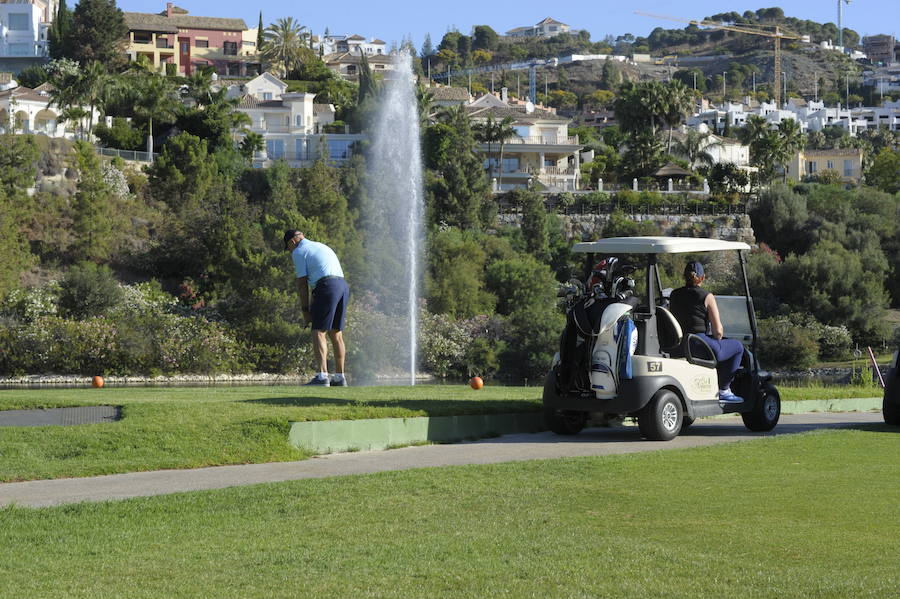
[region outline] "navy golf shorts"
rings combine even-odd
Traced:
[[[324,277],[318,281],[312,293],[312,299],[310,307],[312,329],[321,331],[334,330],[343,330],[345,324],[346,310],[349,294],[349,289],[344,277]]]

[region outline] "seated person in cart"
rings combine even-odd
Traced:
[[[732,392],[730,385],[740,367],[745,347],[739,340],[724,338],[724,331],[715,296],[701,287],[706,277],[701,263],[694,261],[687,264],[684,270],[685,286],[672,291],[669,299],[671,311],[686,334],[693,333],[703,338],[713,352],[718,364],[719,401],[727,403],[742,403],[743,399]]]

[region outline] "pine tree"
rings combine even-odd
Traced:
[[[83,65],[96,61],[104,65],[111,71],[124,64],[127,58],[124,52],[129,32],[123,13],[117,6],[114,0],[80,0],[74,11],[71,31],[66,37],[64,42],[69,56]]]
[[[421,52],[422,58],[426,58],[434,54],[434,49],[431,37],[429,33],[426,34]]]
[[[92,146],[85,142],[76,142],[76,151],[75,160],[79,175],[73,207],[73,229],[77,237],[73,248],[78,256],[84,259],[99,262],[108,259],[112,243],[113,229],[110,215],[113,211],[110,204],[112,193],[104,181],[99,160]]]

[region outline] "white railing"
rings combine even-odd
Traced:
[[[143,162],[152,162],[154,157],[158,157],[158,153],[153,153],[152,158],[150,153],[146,152],[116,149],[112,148],[96,147],[97,153],[103,156],[117,156],[125,160]]]
[[[525,136],[527,137],[513,137],[506,141],[505,144],[519,144],[542,145],[578,145],[578,136],[559,137]],[[495,143],[494,145],[499,145]]]

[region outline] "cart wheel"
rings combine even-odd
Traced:
[[[587,421],[588,413],[568,410],[561,410],[549,407],[545,407],[544,417],[547,428],[553,432],[560,435],[576,435],[583,429]]]
[[[900,425],[900,406],[895,401],[891,401],[887,393],[885,393],[883,404],[883,417],[886,424],[893,425]]]
[[[683,419],[683,409],[680,398],[672,391],[664,389],[657,392],[646,407],[642,409],[638,415],[638,425],[642,436],[649,440],[669,441],[677,436],[682,429]]]
[[[764,432],[772,430],[778,422],[780,415],[781,404],[780,395],[776,387],[771,383],[767,383],[760,389],[755,406],[751,411],[741,414],[745,426],[750,430],[756,432]]]
[[[544,416],[545,424],[549,430],[560,435],[574,435],[580,432],[586,425],[588,414],[584,412],[558,409],[552,405],[552,400],[560,396],[556,381],[556,372],[554,368],[548,374],[545,383],[543,395],[544,405]]]

